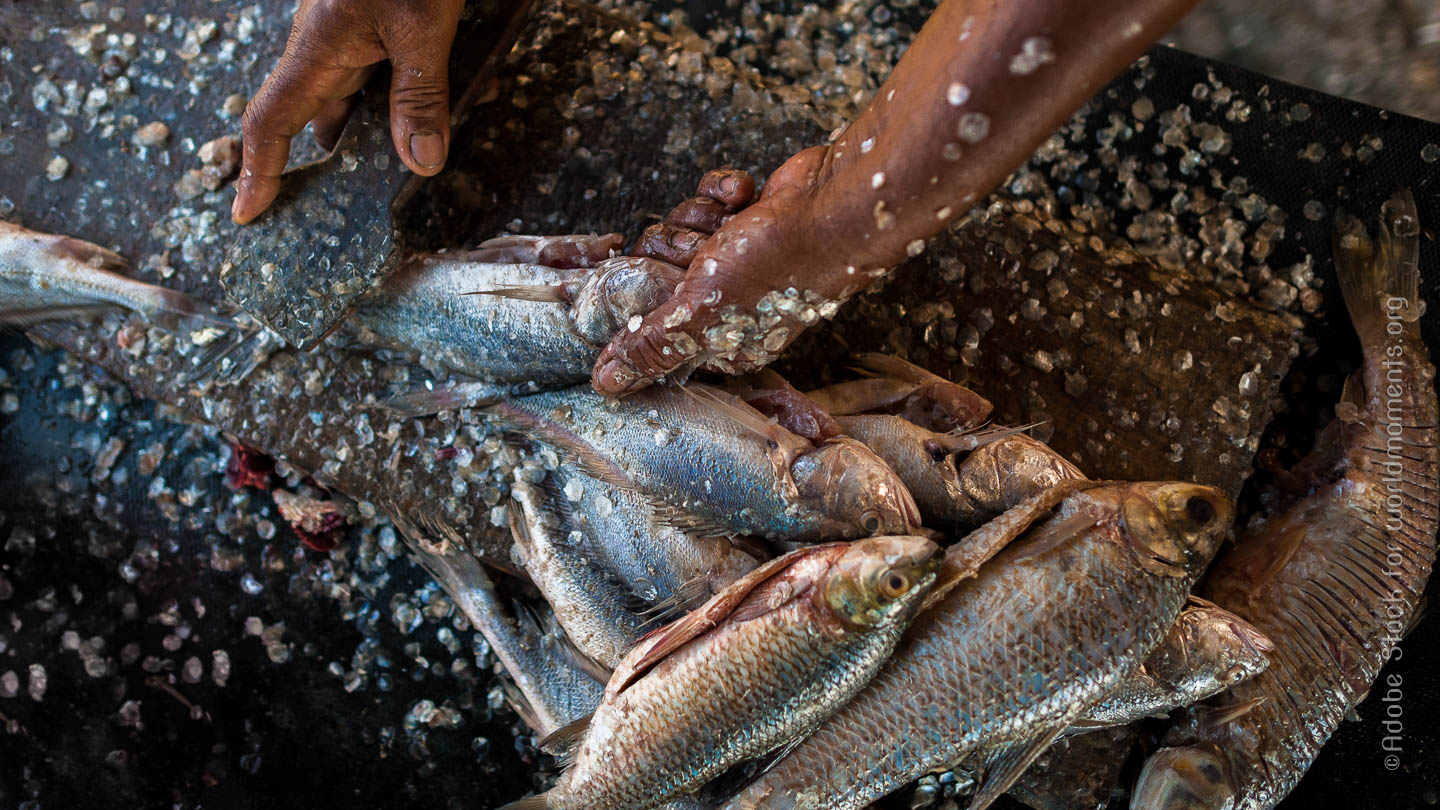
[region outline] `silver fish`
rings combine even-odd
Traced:
[[[928,525],[953,531],[973,529],[1039,492],[1065,480],[1082,480],[1085,476],[1074,465],[1042,443],[1010,429],[999,428],[958,434],[934,432],[895,415],[859,415],[834,417],[846,434],[862,442],[888,463],[908,487]]]
[[[565,496],[546,481],[536,485],[517,480],[512,485],[510,519],[516,549],[525,570],[549,603],[560,625],[579,652],[608,670],[613,669],[647,629],[647,620],[626,606],[632,603],[628,589],[609,571],[589,557],[581,545],[578,529],[573,529]]]
[[[602,347],[634,317],[642,316],[669,297],[684,274],[679,268],[651,259],[619,257],[600,260],[590,267],[560,268],[531,263],[482,261],[498,254],[483,247],[478,251],[417,257],[395,272],[381,287],[359,300],[346,325],[364,343],[418,353],[425,361],[505,392],[525,383],[548,388],[586,380]]]
[[[1165,738],[1165,745],[1145,766],[1131,807],[1146,810],[1263,810],[1274,806],[1296,785],[1343,718],[1368,690],[1396,646],[1419,600],[1433,564],[1440,511],[1435,374],[1421,336],[1418,256],[1420,227],[1413,197],[1401,191],[1383,206],[1378,240],[1373,244],[1357,220],[1341,219],[1335,257],[1341,289],[1362,348],[1363,366],[1347,384],[1334,420],[1321,434],[1311,455],[1297,468],[1317,473],[1312,493],[1257,526],[1210,571],[1201,593],[1252,622],[1276,644],[1268,671],[1179,717]]]
[[[972,752],[1014,745],[1011,754],[993,770],[972,806],[985,808],[1060,734],[1133,671],[1165,635],[1183,605],[1195,576],[1205,568],[1229,525],[1233,510],[1221,491],[1189,483],[1138,483],[1100,486],[1067,497],[1053,513],[921,614],[890,661],[860,694],[730,802],[725,807],[856,810],[925,773],[961,760]]]
[[[1164,715],[1176,709],[1211,697],[1259,675],[1270,664],[1267,655],[1275,647],[1264,634],[1247,621],[1211,603],[1192,597],[1191,603],[1183,609],[1163,641],[1149,654],[1142,665],[1086,713],[1079,730],[1130,723],[1143,718]]]
[[[1174,710],[1212,696],[1261,673],[1268,665],[1266,653],[1274,648],[1267,638],[1248,622],[1212,604],[1192,597],[1164,638],[1139,667],[1062,734],[1062,738],[1125,725],[1150,717],[1163,716]],[[975,783],[988,770],[987,761],[1004,758],[1010,749],[1004,748],[972,758],[956,771]]]
[[[593,712],[603,695],[603,684],[573,662],[559,629],[543,629],[541,618],[522,615],[510,618],[480,560],[466,549],[468,545],[454,529],[426,519],[422,514],[407,514],[395,507],[387,509],[418,562],[434,577],[472,625],[481,632],[519,691],[511,699],[518,713],[537,734],[548,735]]]
[[[730,767],[803,735],[862,687],[887,658],[937,576],[939,549],[931,540],[915,537],[883,537],[803,548],[752,571],[688,617],[650,636],[628,656],[607,686],[604,701],[583,730],[573,764],[553,791],[508,806],[514,810],[645,810],[695,790]]]
[[[704,537],[657,521],[651,503],[633,489],[613,486],[570,465],[562,465],[548,474],[555,488],[565,495],[570,532],[580,532],[577,542],[590,559],[603,565],[624,583],[629,593],[653,609],[686,611],[692,608],[757,566],[764,556],[759,548],[742,547],[725,537]]]
[[[104,248],[76,238],[37,232],[0,220],[0,325],[26,326],[49,320],[71,318],[117,308],[133,311],[172,328],[184,318],[214,319],[212,306],[184,293],[131,279],[120,273],[129,267],[124,258]]]
[[[701,385],[653,387],[621,400],[608,400],[584,385],[502,401],[486,411],[501,424],[550,444],[576,458],[586,473],[618,487],[634,489],[659,506],[662,519],[673,525],[705,532],[797,540],[850,538],[868,535],[914,533],[920,522],[919,512],[903,484],[880,458],[857,441],[841,438],[815,445],[769,421],[734,396]]]

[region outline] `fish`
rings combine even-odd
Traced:
[[[1222,490],[1190,483],[1142,482],[1089,486],[1066,497],[978,570],[978,576],[957,582],[940,602],[922,612],[888,662],[860,693],[725,804],[725,808],[764,808],[857,810],[929,771],[943,768],[977,752],[1011,747],[1004,759],[995,763],[971,806],[983,810],[1048,746],[1126,678],[1165,637],[1191,590],[1228,530],[1234,509]]]
[[[1178,717],[1143,770],[1131,807],[1151,810],[1222,808],[1257,810],[1273,807],[1294,788],[1344,717],[1362,699],[1395,649],[1420,599],[1433,564],[1440,511],[1435,373],[1421,336],[1418,255],[1420,227],[1413,197],[1401,190],[1383,205],[1375,241],[1354,217],[1342,217],[1336,225],[1335,260],[1340,289],[1362,349],[1362,366],[1346,383],[1334,420],[1320,433],[1310,456],[1298,465],[1312,476],[1312,491],[1254,526],[1216,565],[1199,593],[1250,621],[1275,643],[1267,672]]]
[[[702,535],[744,535],[774,539],[819,541],[885,534],[913,534],[921,527],[919,511],[903,483],[878,456],[856,440],[841,437],[815,444],[775,424],[731,394],[694,383],[684,386],[656,386],[620,400],[606,399],[587,385],[504,400],[484,410],[500,426],[548,444],[575,458],[586,473],[619,488],[634,489],[656,505],[658,520]]]
[[[647,629],[648,622],[638,611],[629,609],[629,591],[615,575],[591,559],[581,547],[565,495],[548,481],[533,485],[522,480],[512,483],[509,516],[515,547],[523,567],[551,607],[566,636],[586,658],[611,671]]]
[[[1061,739],[1126,725],[1150,717],[1163,716],[1176,709],[1210,697],[1263,672],[1268,665],[1266,653],[1273,649],[1272,643],[1251,624],[1229,612],[1193,596],[1162,640],[1149,654],[1140,667],[1122,679],[1117,686],[1060,735]],[[988,761],[1003,758],[1009,747],[973,756],[955,771],[978,784]]]
[[[548,627],[543,615],[521,610],[513,617],[508,614],[495,586],[479,557],[472,552],[459,530],[442,520],[418,511],[408,511],[391,502],[385,509],[416,561],[439,583],[469,622],[481,633],[516,686],[509,699],[519,715],[537,734],[548,735],[592,713],[604,695],[604,684],[569,654],[570,647],[556,627]]]
[[[1192,596],[1161,643],[1149,654],[1141,666],[1087,712],[1074,732],[1127,724],[1148,717],[1163,716],[1174,710],[1214,696],[1262,673],[1269,665],[1268,655],[1275,645],[1256,627],[1242,618],[1213,604]]]
[[[173,330],[184,321],[197,325],[218,320],[213,305],[179,291],[138,281],[123,275],[130,265],[122,256],[97,245],[74,237],[36,232],[10,222],[0,221],[0,326],[23,327],[51,320],[68,320],[118,309],[136,312],[152,322]]]
[[[927,525],[951,531],[972,530],[1035,494],[1064,480],[1084,480],[1084,474],[1073,464],[1042,443],[1018,431],[1026,428],[998,428],[960,433],[936,433],[899,416],[866,414],[834,417],[845,434],[861,441],[889,464],[913,496]]]
[[[768,558],[758,543],[738,543],[726,537],[703,537],[657,520],[651,503],[633,489],[613,486],[570,465],[559,465],[547,474],[554,488],[565,495],[568,531],[581,533],[575,540],[591,561],[603,566],[622,582],[630,598],[646,605],[646,616],[693,609]]]
[[[515,393],[574,384],[586,380],[601,349],[628,324],[671,296],[684,271],[654,259],[631,257],[608,258],[578,267],[553,267],[535,263],[486,261],[515,255],[511,248],[481,248],[475,251],[417,256],[406,262],[377,289],[360,299],[343,325],[360,344],[418,354],[427,365],[460,378],[425,397],[416,390],[395,407],[419,415],[421,408],[449,409],[452,399],[474,404]]]
[[[507,805],[507,810],[586,808],[590,810],[647,810],[694,791],[736,763],[765,753],[805,733],[852,696],[885,661],[937,576],[941,564],[938,545],[922,537],[880,537],[802,548],[753,570],[682,620],[652,634],[628,655],[607,685],[602,703],[581,731],[572,764],[552,791]]]
[[[900,358],[877,353],[865,353],[856,356],[857,370],[868,376],[864,379],[839,383],[809,392],[807,396],[816,401],[827,412],[836,416],[863,413],[888,413],[902,416],[913,423],[937,432],[968,431],[983,425],[994,407],[988,400],[971,390]]]

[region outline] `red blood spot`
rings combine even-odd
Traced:
[[[310,549],[321,552],[328,552],[337,548],[340,543],[344,521],[343,516],[338,512],[331,512],[321,518],[317,531],[310,532],[292,523],[292,527],[303,544]]]
[[[271,475],[276,467],[273,459],[259,452],[232,441],[231,445],[232,453],[225,472],[225,481],[231,487],[237,489],[252,487],[265,491],[271,488]]]

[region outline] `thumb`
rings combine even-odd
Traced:
[[[717,321],[714,311],[701,300],[706,295],[692,272],[675,295],[647,315],[633,329],[626,327],[603,350],[592,371],[592,384],[599,393],[614,396],[623,396],[650,385],[657,379],[682,367],[688,370],[699,360],[705,330]]]
[[[446,160],[450,136],[448,62],[458,18],[445,24],[424,27],[408,26],[411,32],[395,43],[386,42],[393,68],[389,100],[391,133],[395,148],[401,160],[416,174],[428,177],[439,172]]]

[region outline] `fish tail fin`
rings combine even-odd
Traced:
[[[527,797],[501,806],[498,810],[545,810],[548,806],[548,792]]]
[[[10,329],[18,332],[41,323],[53,321],[63,321],[79,319],[87,319],[106,312],[116,310],[114,306],[107,304],[63,306],[0,311],[0,329]]]
[[[463,293],[463,295],[484,295],[517,300],[546,303],[568,303],[571,299],[571,294],[563,284],[537,284],[506,287],[489,290],[479,290]]]
[[[1335,242],[1335,257],[1340,287],[1350,316],[1366,353],[1383,352],[1388,330],[1400,329],[1417,340],[1419,336],[1419,319],[1423,309],[1419,296],[1418,252],[1420,227],[1414,198],[1408,190],[1400,189],[1382,207],[1377,239],[1372,242],[1362,222],[1350,216],[1341,216],[1337,222]]]

